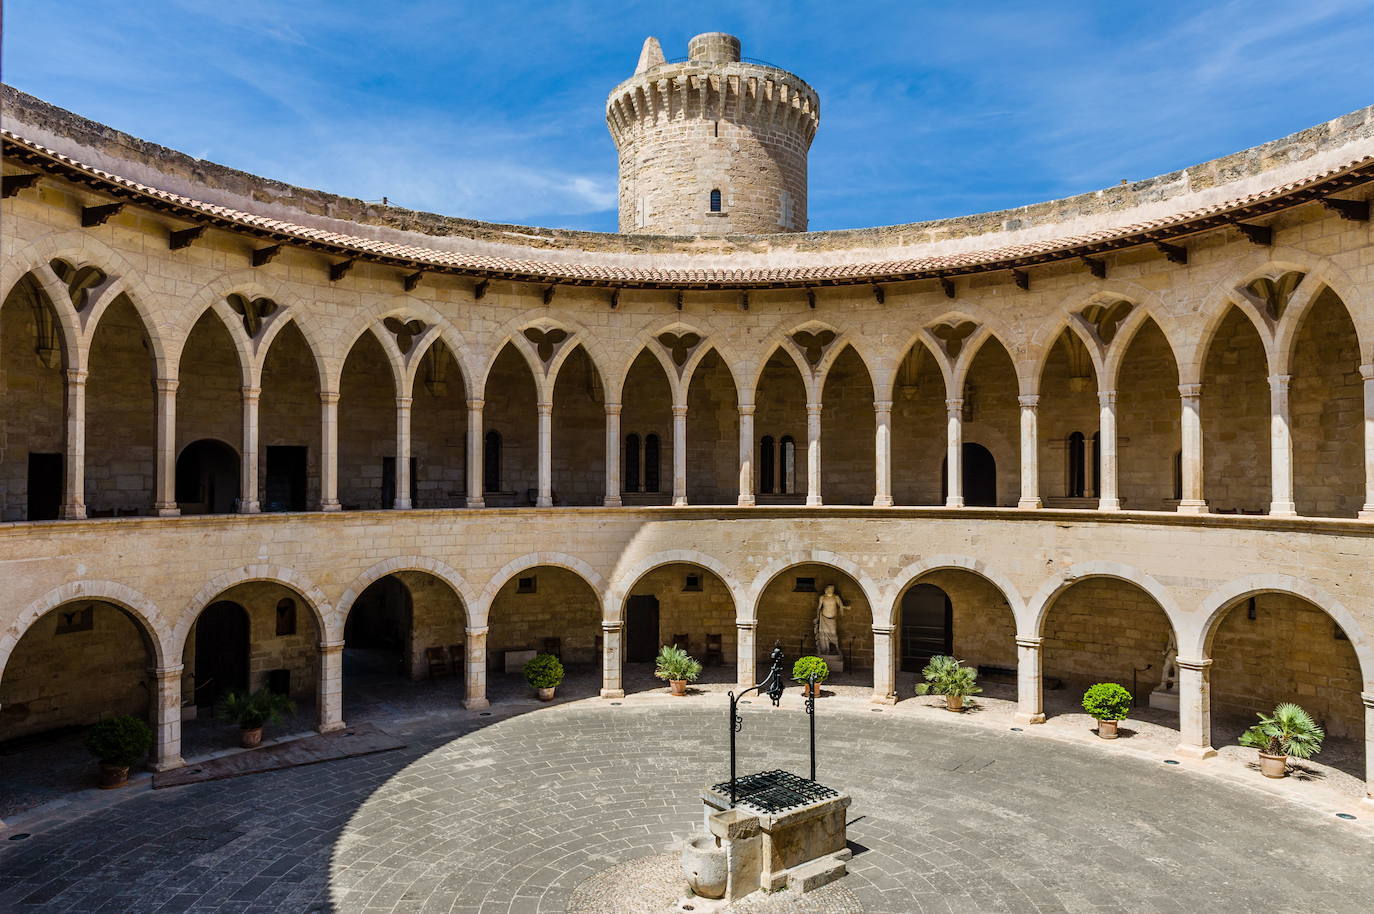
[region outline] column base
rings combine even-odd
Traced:
[[[1374,520],[1374,505],[1365,505],[1357,515],[1358,519],[1365,520]]]
[[[753,496],[740,496],[737,501],[737,506],[746,507],[751,507],[756,505],[756,501]]]
[[[823,506],[822,496],[818,495],[808,495],[805,502],[806,506],[813,507]]]
[[[256,514],[261,513],[260,502],[256,500],[246,502],[240,502],[237,514]]]
[[[176,517],[181,515],[181,511],[176,503],[166,504],[168,503],[159,503],[154,506],[156,516],[161,517]]]
[[[318,733],[325,734],[340,731],[346,729],[346,723],[342,721],[320,724],[316,729]]]
[[[623,505],[622,499],[618,496],[610,497],[612,496],[608,496],[603,499],[603,507],[622,507]]]
[[[489,699],[484,698],[474,698],[464,699],[463,704],[464,708],[468,710],[483,710],[489,708],[490,704]]]
[[[319,510],[323,512],[337,512],[342,511],[342,504],[337,500],[322,502]]]
[[[1018,712],[1013,716],[1017,722],[1030,725],[1045,723],[1046,719],[1044,712],[1030,714]]]
[[[553,507],[553,505],[551,496],[541,496],[543,495],[537,497],[536,502],[536,507],[543,508]]]
[[[625,691],[622,689],[606,689],[604,688],[600,690],[600,697],[604,699],[621,699],[625,697]]]
[[[1176,509],[1177,513],[1190,514],[1204,514],[1209,513],[1209,509],[1205,500],[1181,500]]]
[[[962,496],[955,497],[951,496],[946,498],[945,507],[950,508],[961,508],[966,507]]]
[[[1043,507],[1043,502],[1039,497],[1027,498],[1023,497],[1018,502],[1017,507],[1020,509],[1039,509]]]
[[[87,514],[85,504],[63,504],[60,509],[60,518],[66,520],[72,520],[87,519]]]
[[[163,772],[176,769],[184,766],[185,762],[182,756],[178,755],[172,758],[156,762],[149,766],[152,771],[157,772]]]
[[[898,700],[895,693],[885,694],[875,694],[870,697],[870,703],[875,704],[891,706],[896,705]]]
[[[472,509],[485,508],[484,497],[474,497],[468,496],[465,503],[467,508]]]
[[[1179,744],[1175,749],[1175,753],[1189,758],[1201,760],[1216,757],[1218,754],[1216,749],[1209,745],[1205,746],[1198,746],[1183,744]]]
[[[890,496],[883,497],[876,497],[873,502],[874,507],[890,507],[894,506],[894,499]]]
[[[1295,503],[1291,501],[1283,502],[1271,502],[1268,512],[1268,516],[1291,517],[1297,516]]]
[[[1120,511],[1121,507],[1119,499],[1114,498],[1110,499],[1099,498],[1098,511]]]
[[[688,499],[683,495],[682,497],[675,497],[673,501],[673,507],[684,507],[688,506]]]
[[[412,510],[412,501],[408,498],[397,498],[392,505],[393,510]]]

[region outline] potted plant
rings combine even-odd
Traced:
[[[1323,730],[1305,710],[1293,703],[1283,703],[1276,706],[1272,715],[1258,714],[1260,722],[1247,730],[1239,739],[1240,745],[1259,749],[1261,774],[1271,778],[1287,777],[1287,756],[1308,759],[1319,752],[1325,735]]]
[[[1129,715],[1133,700],[1131,693],[1121,685],[1114,683],[1099,683],[1090,687],[1085,693],[1082,700],[1082,706],[1098,723],[1097,734],[1104,739],[1115,739],[1118,735],[1118,723]]]
[[[100,765],[99,787],[103,789],[113,789],[122,787],[126,784],[130,767],[141,759],[151,748],[154,736],[151,729],[145,721],[135,716],[125,715],[100,720],[87,731],[84,738],[85,747],[96,757]]]
[[[802,656],[794,663],[793,672],[793,680],[802,682],[804,696],[809,693],[811,697],[819,697],[821,683],[828,679],[829,671],[828,665],[822,658],[815,656]],[[809,684],[808,679],[813,673],[816,677],[814,686]]]
[[[934,655],[922,671],[922,676],[926,681],[917,685],[916,695],[945,695],[947,710],[954,712],[963,712],[965,698],[981,693],[983,689],[976,685],[977,670],[965,665],[961,661],[949,655]]]
[[[676,646],[664,645],[657,654],[655,676],[669,682],[672,696],[685,696],[687,683],[697,680],[702,670],[702,664],[690,656],[685,649]]]
[[[217,713],[220,718],[236,721],[240,728],[240,744],[242,748],[255,748],[261,745],[264,725],[278,723],[284,715],[294,713],[294,703],[286,696],[264,688],[252,693],[229,692],[221,702]]]
[[[565,674],[564,667],[556,656],[545,652],[537,655],[524,665],[523,672],[530,685],[536,689],[540,700],[547,701],[554,697],[556,687],[563,682]]]

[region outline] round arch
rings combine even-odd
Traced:
[[[848,575],[859,585],[870,605],[874,605],[874,596],[882,592],[870,575],[849,559],[826,550],[793,551],[769,563],[752,581],[744,592],[738,609],[740,622],[757,621],[757,604],[763,593],[772,582],[792,567],[809,564],[829,565]]]
[[[575,556],[559,552],[528,553],[512,560],[496,571],[488,580],[477,600],[471,604],[470,617],[475,620],[474,627],[487,626],[491,604],[501,587],[521,571],[541,566],[550,566],[564,569],[581,578],[592,590],[604,615],[604,603],[605,581],[601,574],[585,561]]]
[[[605,620],[609,622],[623,621],[625,599],[638,581],[656,569],[672,564],[686,564],[699,566],[713,573],[724,582],[737,606],[742,604],[744,593],[732,569],[714,557],[696,550],[680,549],[656,553],[623,568],[617,568],[614,572],[604,598]]]
[[[254,564],[221,573],[206,583],[190,600],[172,632],[172,641],[179,657],[192,627],[203,610],[223,592],[240,584],[254,582],[275,583],[293,591],[302,598],[311,611],[322,643],[342,642],[343,632],[342,621],[319,588],[302,574],[288,567],[269,564]]]
[[[1046,582],[1028,603],[1023,617],[1030,625],[1018,633],[1019,638],[1041,638],[1045,620],[1056,599],[1073,585],[1089,578],[1105,578],[1114,579],[1136,586],[1150,596],[1162,608],[1181,645],[1187,618],[1169,591],[1153,577],[1125,564],[1107,561],[1077,563],[1065,571],[1059,578]]]
[[[120,583],[102,580],[81,580],[67,583],[51,590],[25,607],[0,638],[0,676],[17,645],[31,625],[51,611],[67,603],[84,600],[106,602],[118,606],[129,614],[141,628],[153,649],[158,668],[168,667],[167,657],[180,657],[173,647],[177,643],[174,633],[155,604],[140,593]]]
[[[949,570],[965,571],[983,579],[996,589],[1007,602],[1016,621],[1018,631],[1025,629],[1026,613],[1025,604],[1013,582],[1004,574],[988,567],[985,563],[971,556],[947,554],[927,557],[904,567],[892,576],[893,585],[881,596],[882,604],[889,607],[887,625],[896,625],[899,617],[901,600],[906,591],[920,582],[921,578],[938,571]]]
[[[375,564],[360,574],[345,588],[335,605],[341,631],[345,620],[354,603],[367,587],[384,577],[400,572],[413,571],[430,575],[442,581],[452,589],[463,605],[468,627],[474,627],[473,608],[479,596],[461,575],[449,565],[434,559],[410,555],[391,558]]]

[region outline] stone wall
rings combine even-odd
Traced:
[[[1137,674],[1137,694],[1142,704],[1158,681],[1171,623],[1156,602],[1142,590],[1125,582],[1093,578],[1070,586],[1055,601],[1045,621],[1043,632],[1043,675],[1061,679],[1067,688],[1078,692],[1097,682],[1115,682],[1131,689],[1133,669],[1151,668]]]
[[[1204,434],[1204,491],[1212,511],[1264,513],[1270,503],[1270,448],[1264,446],[1270,424],[1270,391],[1265,350],[1253,325],[1237,308],[1230,309],[1209,346],[1202,382],[1202,418]]]
[[[384,459],[396,455],[396,394],[393,374],[380,344],[372,333],[364,333],[355,343],[344,364],[340,385],[340,398],[338,406],[339,446],[338,497],[345,510],[392,507],[383,503]]]
[[[1359,436],[1347,431],[1356,428],[1363,419],[1363,394],[1358,369],[1360,360],[1353,326],[1343,303],[1328,291],[1318,296],[1300,326],[1293,357],[1290,410],[1292,419],[1294,496],[1299,514],[1353,518],[1363,503],[1362,443]]]
[[[699,566],[674,564],[660,567],[646,574],[635,583],[629,595],[653,595],[659,601],[659,644],[670,644],[674,635],[688,634],[688,650],[698,661],[704,657],[707,635],[721,635],[725,665],[734,665],[736,656],[736,609],[727,585],[711,572]],[[686,576],[690,574],[699,576],[699,590],[686,590]]]
[[[568,356],[559,372],[553,396],[551,479],[556,505],[602,505],[605,493],[605,389],[596,369],[582,348],[578,347]]]
[[[143,325],[127,296],[120,296],[102,317],[92,341],[86,395],[86,445],[85,500],[90,516],[102,514],[149,513],[153,503],[154,463],[156,444],[153,359]]]
[[[458,656],[462,657],[465,640],[466,616],[461,601],[448,584],[433,576],[422,572],[406,571],[396,575],[404,584],[410,596],[411,614],[409,654],[408,659],[410,677],[415,680],[427,678],[430,671],[425,649],[432,647],[440,647],[451,660],[451,646],[458,646]]]
[[[1148,321],[1130,342],[1117,383],[1117,414],[1119,469],[1119,494],[1123,509],[1132,510],[1168,510],[1177,503],[1175,484],[1176,456],[1181,449],[1181,406],[1177,365],[1168,341],[1155,322]]]
[[[25,280],[7,292],[0,313],[0,384],[4,407],[0,412],[0,519],[11,521],[28,519],[28,478],[30,453],[64,453],[64,384],[61,352],[52,353],[52,365],[44,363],[36,352],[38,326],[33,303],[38,302],[51,313],[51,308],[31,280]]]
[[[1095,372],[1087,347],[1067,328],[1058,337],[1052,348],[1041,375],[1037,419],[1039,435],[1038,464],[1041,497],[1044,504],[1059,507],[1096,508],[1097,491],[1094,481],[1094,436],[1099,430],[1100,413]],[[1083,485],[1081,495],[1070,494],[1070,437],[1076,433],[1083,435]]]
[[[595,645],[601,634],[601,611],[598,598],[585,581],[566,569],[544,565],[521,571],[502,586],[493,600],[489,615],[488,668],[501,671],[504,650],[542,650],[544,639],[559,638],[563,664],[587,664],[601,661]],[[534,592],[520,593],[520,578],[534,578]]]
[[[537,394],[534,379],[526,362],[509,343],[502,349],[493,366],[485,387],[484,436],[496,431],[500,438],[500,490],[486,493],[486,505],[491,506],[522,506],[534,503],[530,493],[538,489],[538,469]]]
[[[181,355],[177,399],[176,450],[179,456],[187,446],[197,441],[210,439],[222,442],[238,454],[242,454],[242,372],[231,337],[217,314],[208,310],[199,317],[191,331]]]
[[[259,407],[259,498],[263,511],[274,509],[268,489],[268,447],[293,446],[307,448],[306,483],[306,506],[316,508],[320,500],[321,412],[317,373],[308,345],[293,322],[284,327],[274,339],[263,366]]]
[[[439,341],[424,360],[413,382],[411,414],[411,453],[417,464],[416,507],[437,508],[462,507],[466,504],[467,488],[466,472],[467,390],[463,376],[448,347]]]
[[[739,429],[738,396],[734,382],[723,360],[715,351],[704,356],[693,374],[688,393],[687,435],[688,499],[691,504],[736,504],[739,490]],[[756,441],[762,435],[755,423]]]
[[[853,348],[849,346],[836,360],[827,375],[822,395],[821,452],[821,493],[825,504],[872,505],[875,489],[875,435],[874,394],[869,371]]]

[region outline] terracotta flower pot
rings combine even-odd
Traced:
[[[1274,755],[1261,751],[1259,753],[1261,774],[1269,778],[1282,778],[1287,776],[1287,755]]]
[[[555,694],[555,687],[549,687],[547,688],[538,688],[538,695],[540,701],[549,701],[553,699]]]
[[[240,730],[241,738],[240,744],[242,748],[250,749],[255,748],[261,745],[263,736],[263,729],[261,726],[254,728],[244,728]]]
[[[101,789],[114,789],[121,788],[127,784],[129,767],[101,762],[99,766],[100,774],[98,785]]]
[[[961,695],[945,695],[947,710],[954,712],[963,712],[963,703],[964,697]]]
[[[672,695],[682,697],[686,695],[687,680],[669,680]]]
[[[821,697],[821,682],[817,682],[813,685],[803,682],[802,687],[803,696],[808,696],[815,698]]]
[[[1099,720],[1097,733],[1100,738],[1105,739],[1114,739],[1118,737],[1118,721]]]

